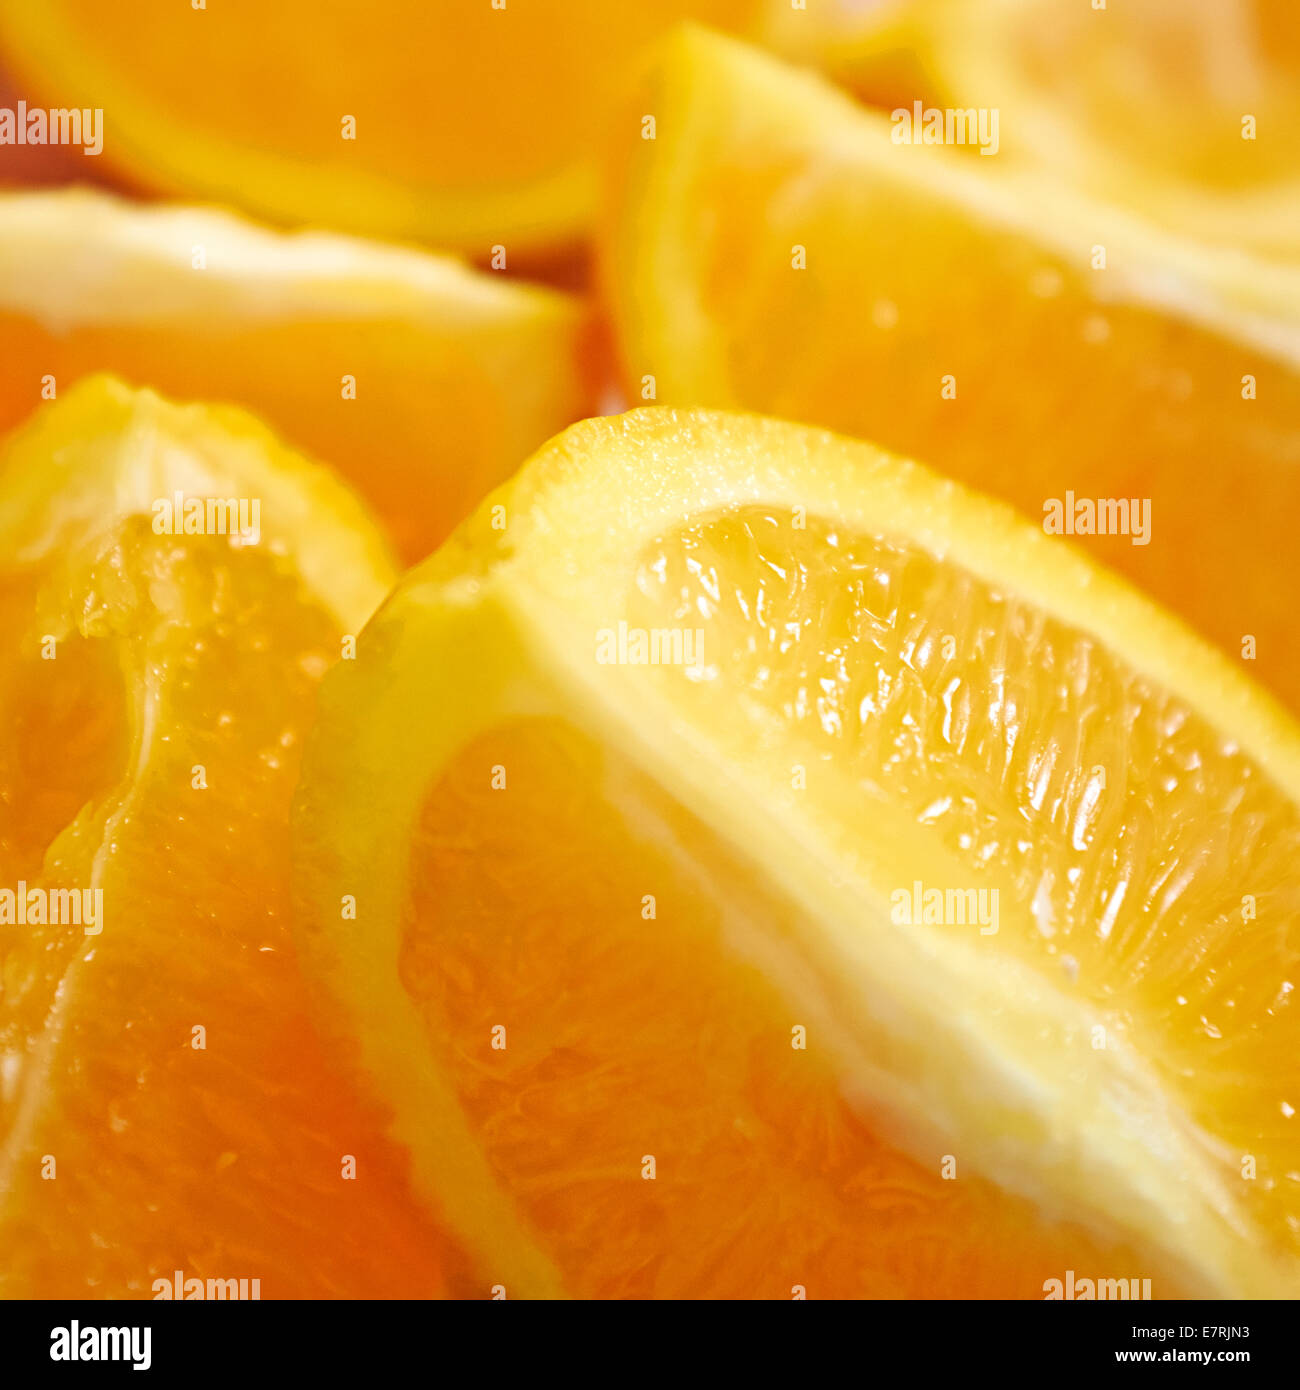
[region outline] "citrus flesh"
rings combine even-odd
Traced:
[[[554,431],[593,410],[596,390],[588,311],[571,296],[475,272],[450,258],[324,234],[282,235],[216,210],[135,205],[107,194],[73,190],[0,196],[0,429],[20,422],[50,393],[93,371],[110,370],[180,397],[224,400],[253,409],[290,442],[338,467],[380,515],[406,561],[423,558],[482,497]]]
[[[1193,247],[1034,175],[991,174],[992,161],[892,142],[888,120],[856,108],[818,80],[720,37],[689,30],[669,45],[638,103],[659,116],[656,142],[621,142],[613,155],[604,272],[630,395],[676,405],[758,409],[872,438],[1012,503],[1041,524],[1055,526],[1186,617],[1292,705],[1300,708],[1300,649],[1291,639],[1290,593],[1299,578],[1291,521],[1300,498],[1300,278],[1293,269]],[[1121,499],[1130,519],[1109,524],[1096,509]]]
[[[669,0],[650,6],[533,0],[529,3],[430,6],[417,0],[387,0],[360,13],[297,0],[273,8],[243,0],[197,11],[162,0],[141,0],[128,31],[87,0],[56,0],[38,8],[15,2],[0,6],[0,30],[7,59],[49,105],[102,106],[107,131],[102,158],[157,190],[231,202],[276,219],[386,236],[412,237],[486,257],[495,243],[514,251],[545,246],[581,235],[595,199],[595,134],[644,44],[688,14],[726,28],[760,23],[768,0]]]
[[[288,804],[319,680],[394,575],[381,537],[359,503],[327,474],[292,455],[252,418],[231,410],[179,407],[99,377],[83,384],[11,439],[0,462],[0,631],[11,658],[0,686],[0,881],[10,898],[0,905],[0,1242],[6,1252],[0,1287],[5,1297],[155,1297],[160,1281],[244,1280],[263,1297],[428,1296],[447,1287],[441,1245],[407,1190],[403,1155],[382,1136],[382,1117],[327,1062],[312,1024],[288,919]],[[261,504],[259,537],[156,533],[150,498],[172,500],[178,489],[191,498],[256,498]]]
[[[1042,161],[1105,195],[1133,202],[1185,234],[1294,259],[1300,252],[1300,153],[1292,136],[1300,117],[1300,17],[1290,0],[1146,0],[1103,8],[1039,0],[927,0],[891,17],[885,32],[904,30],[926,78],[915,94],[942,107],[998,107],[1003,153]]]
[[[1151,1280],[1153,1297],[1295,1288],[1297,1164],[1293,1082],[1300,743],[1291,720],[1210,648],[1099,567],[1000,508],[861,443],[752,417],[645,411],[568,430],[400,586],[326,685],[295,808],[295,862],[306,958],[327,986],[327,1021],[389,1103],[422,1192],[474,1252],[483,1285],[519,1295],[1037,1297],[1067,1273]]]

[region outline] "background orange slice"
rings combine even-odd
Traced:
[[[939,107],[998,107],[1004,156],[1038,161],[1102,195],[1131,203],[1187,236],[1205,239],[1230,249],[1251,248],[1290,259],[1300,258],[1300,150],[1293,135],[1300,120],[1300,14],[1291,0],[1136,0],[1104,6],[1037,0],[919,0],[893,14],[894,28],[908,30],[908,41],[927,77],[913,95]]]
[[[86,373],[108,369],[179,396],[228,401],[254,409],[294,444],[338,467],[378,512],[406,561],[425,555],[475,503],[557,428],[595,410],[596,386],[587,308],[569,296],[472,271],[453,259],[326,234],[284,236],[216,210],[141,206],[88,190],[0,195],[0,428],[13,426],[54,390],[61,392]]]
[[[32,100],[103,107],[108,129],[102,158],[157,190],[226,201],[276,219],[388,236],[415,237],[486,258],[495,243],[517,253],[580,237],[595,205],[595,156],[604,122],[644,44],[681,18],[693,17],[728,28],[760,28],[774,0],[658,0],[654,5],[581,0],[503,0],[431,5],[422,0],[379,0],[359,9],[294,0],[268,7],[257,0],[227,0],[198,9],[164,0],[137,0],[128,26],[92,0],[51,0],[39,6],[8,0],[0,8],[5,56],[24,80]]]

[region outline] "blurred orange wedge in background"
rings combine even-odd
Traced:
[[[1294,595],[1300,580],[1294,521],[1300,513],[1300,271],[1180,241],[1034,174],[993,173],[996,161],[892,142],[888,118],[861,110],[819,80],[718,35],[687,29],[669,44],[635,107],[657,114],[657,140],[619,139],[613,157],[603,271],[631,396],[676,405],[753,408],[871,438],[1013,503],[1039,524],[1056,527],[1178,611],[1300,709],[1300,644],[1294,640]]]
[[[0,1242],[3,1297],[153,1297],[155,1279],[260,1279],[260,1297],[430,1295],[445,1287],[437,1238],[407,1193],[403,1156],[383,1138],[379,1118],[324,1061],[308,1013],[288,918],[288,803],[319,680],[394,576],[382,539],[358,502],[324,470],[300,461],[250,417],[230,409],[174,406],[101,377],[82,384],[15,436],[0,457],[0,626],[8,659],[0,684]],[[259,534],[158,534],[154,500],[174,504],[175,496],[258,503]]]
[[[1300,12],[1293,0],[1125,0],[1105,6],[1049,0],[918,0],[881,9],[876,49],[911,53],[926,79],[914,96],[943,108],[998,108],[1002,154],[1037,159],[1100,194],[1133,203],[1186,235],[1292,258],[1300,257]]]
[[[230,202],[275,219],[387,236],[412,237],[485,258],[498,243],[513,253],[549,248],[585,235],[595,203],[597,145],[605,122],[645,44],[685,17],[760,36],[787,0],[655,0],[654,4],[622,4],[593,0],[493,0],[431,5],[425,0],[375,0],[361,8],[321,5],[312,0],[224,0],[200,10],[168,0],[134,0],[130,25],[93,0],[2,0],[0,34],[6,60],[46,104],[103,107],[107,124],[102,159],[157,190]]]
[[[562,426],[594,410],[595,387],[587,308],[569,296],[473,271],[451,258],[325,234],[281,235],[217,210],[141,206],[104,194],[74,190],[0,196],[0,426],[10,428],[47,396],[89,372],[106,369],[181,397],[228,401],[254,409],[293,444],[339,468],[372,504],[407,562],[422,557],[531,451]]]
[[[473,1251],[482,1284],[513,1295],[1039,1297],[1068,1270],[1151,1281],[1150,1295],[1295,1292],[1299,1188],[1293,991],[1300,906],[1300,730],[1210,647],[1097,565],[1001,508],[862,443],[753,417],[654,410],[575,426],[542,451],[429,561],[408,575],[325,683],[294,812],[294,859],[306,969],[325,983],[324,1023],[390,1105],[421,1190]]]

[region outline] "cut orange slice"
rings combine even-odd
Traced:
[[[290,929],[287,896],[288,804],[320,677],[381,597],[394,572],[380,535],[360,504],[326,472],[292,455],[252,418],[232,409],[175,406],[107,379],[83,383],[11,440],[0,460],[0,630],[7,659],[0,689],[0,1295],[7,1297],[246,1297],[428,1295],[445,1289],[444,1247],[409,1194],[402,1153],[383,1137],[380,1116],[327,1064],[312,1028]]]
[[[226,400],[256,410],[292,443],[340,468],[378,511],[407,561],[421,557],[549,435],[594,409],[595,385],[587,309],[575,298],[472,271],[455,260],[328,235],[283,236],[214,210],[143,206],[81,190],[0,196],[0,423],[6,429],[87,372],[108,369],[181,397]]]
[[[1133,202],[1188,236],[1300,258],[1300,147],[1293,136],[1300,122],[1300,14],[1292,0],[1143,0],[1107,6],[1038,0],[928,0],[890,16],[889,32],[907,29],[932,104],[945,108],[998,108],[1004,152],[1010,157],[1031,156],[1106,196]]]
[[[595,154],[606,115],[644,44],[687,16],[730,28],[759,28],[778,0],[656,0],[656,4],[575,4],[568,0],[490,0],[430,6],[425,0],[382,0],[361,11],[304,0],[284,0],[270,8],[256,0],[226,0],[199,10],[167,0],[138,0],[125,26],[92,0],[3,0],[0,25],[7,60],[26,78],[30,93],[52,105],[100,106],[104,113],[103,159],[161,191],[228,201],[273,218],[386,236],[415,237],[487,258],[494,243],[516,252],[555,244],[584,233],[595,199]]]
[[[1229,663],[1123,583],[1000,507],[861,443],[752,417],[658,411],[576,425],[546,448],[432,559],[407,576],[327,681],[295,808],[295,867],[307,959],[327,985],[326,1019],[391,1106],[422,1192],[475,1253],[482,1291],[519,1295],[1043,1297],[1071,1271],[1167,1297],[1189,1293],[1279,1294],[1297,1288],[1296,973],[1300,869],[1300,730]]]
[[[995,161],[893,142],[889,118],[862,111],[821,82],[731,41],[695,29],[673,41],[636,106],[657,113],[658,140],[621,142],[615,153],[604,270],[631,396],[670,404],[755,409],[872,438],[1011,502],[1041,525],[1073,538],[1184,616],[1299,709],[1300,665],[1290,595],[1300,582],[1292,522],[1300,505],[1300,272],[1184,243],[1034,175],[995,175]]]

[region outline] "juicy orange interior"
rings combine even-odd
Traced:
[[[929,464],[956,480],[1009,501],[1041,525],[1049,500],[1122,498],[1149,505],[1148,534],[1077,535],[1077,542],[1190,620],[1238,660],[1253,637],[1249,672],[1300,706],[1300,646],[1291,640],[1291,612],[1277,600],[1280,577],[1294,575],[1293,497],[1300,460],[1300,367],[1194,321],[1141,305],[1124,288],[1126,269],[1114,255],[1105,270],[1053,251],[1032,236],[972,216],[962,202],[898,189],[839,153],[825,159],[803,155],[787,170],[777,156],[758,167],[709,164],[708,218],[683,230],[701,263],[696,284],[704,321],[727,326],[714,336],[726,399],[705,398],[689,379],[668,395],[684,404],[735,405],[848,432]],[[670,353],[661,362],[632,361],[630,370],[675,376]],[[793,244],[807,247],[807,269],[789,269]],[[899,146],[891,156],[924,159],[925,151]],[[998,325],[996,350],[990,350],[989,324]]]
[[[48,634],[32,631],[32,584],[14,583],[0,597],[0,648],[10,654],[0,706],[6,736],[0,748],[0,862],[18,876],[38,877],[45,853],[55,838],[87,804],[102,798],[124,776],[129,733],[125,716],[125,698],[116,654],[108,644],[89,641],[77,634],[46,645]]]
[[[134,518],[52,603],[72,606],[87,636],[71,639],[53,662],[29,662],[40,621],[9,648],[22,652],[20,725],[5,724],[0,805],[17,820],[31,806],[42,808],[31,837],[7,832],[0,844],[0,887],[103,888],[101,931],[87,936],[80,926],[0,925],[0,1228],[7,1257],[4,1289],[14,1296],[151,1296],[156,1278],[260,1278],[262,1297],[428,1295],[444,1287],[437,1236],[405,1194],[405,1159],[381,1138],[381,1119],[353,1093],[321,1051],[295,955],[288,904],[288,806],[318,681],[338,652],[338,629],[280,559],[215,537],[158,537],[146,518]],[[73,787],[88,798],[84,810],[33,866],[33,841],[49,835],[56,808],[71,821]],[[143,742],[140,766],[122,767],[123,728]],[[71,739],[76,714],[98,702],[102,713]],[[74,701],[67,683],[93,674]],[[58,1164],[55,1179],[42,1175],[46,1154]],[[356,1158],[356,1180],[344,1178],[347,1154]]]
[[[1151,1256],[1111,1247],[960,1171],[956,1182],[940,1176],[944,1150],[911,1159],[896,1150],[888,1119],[845,1097],[824,1055],[790,1046],[796,1019],[762,969],[739,948],[738,924],[762,921],[779,938],[782,909],[713,834],[618,757],[559,722],[508,724],[465,749],[429,793],[420,828],[402,970],[498,1175],[581,1292],[592,1294],[818,1294],[1042,1297],[1044,1281],[1072,1268],[1152,1277]],[[1294,1245],[1297,1209],[1292,972],[1295,963],[1300,822],[1262,769],[1191,710],[1073,628],[911,545],[749,509],[705,519],[646,548],[627,612],[631,627],[702,631],[702,665],[646,667],[699,720],[780,719],[809,764],[853,779],[881,812],[913,818],[968,867],[970,884],[999,890],[1000,928],[942,927],[1034,965],[1061,994],[1087,1000],[1149,1060],[1195,1136],[1270,1239]],[[1177,1283],[1156,1271],[1155,1297],[1176,1295]],[[656,1157],[656,1179],[641,1178],[643,1155]]]
[[[942,1180],[943,1149],[922,1164],[906,1157],[845,1097],[814,1038],[805,1050],[792,1046],[799,1022],[758,967],[731,944],[732,913],[760,916],[775,911],[707,829],[626,764],[559,720],[510,724],[465,748],[429,794],[415,849],[417,866],[402,958],[402,983],[422,1008],[440,1066],[446,1066],[494,1173],[553,1258],[574,1295],[610,1297],[824,1297],[1042,1297],[1044,1281],[1074,1268],[1133,1278],[1153,1273],[1132,1251],[1096,1243],[1076,1226],[1042,1222],[1028,1205],[967,1174]],[[492,790],[493,768],[505,768],[506,789]],[[644,896],[654,896],[654,919],[645,918]]]
[[[1106,1009],[1204,1129],[1239,1192],[1276,1236],[1300,1244],[1300,1156],[1294,1064],[1300,1029],[1291,997],[1300,941],[1300,817],[1263,768],[1179,700],[1131,669],[1087,635],[911,545],[847,535],[811,519],[806,528],[751,508],[664,538],[641,562],[632,621],[703,625],[713,679],[684,681],[679,668],[658,668],[700,699],[748,700],[776,712],[824,759],[930,830],[970,866],[972,881],[999,886],[1001,902],[1015,905],[990,945],[1038,963],[1056,985]],[[1255,1159],[1256,1178],[1239,1179],[1245,1157]]]

